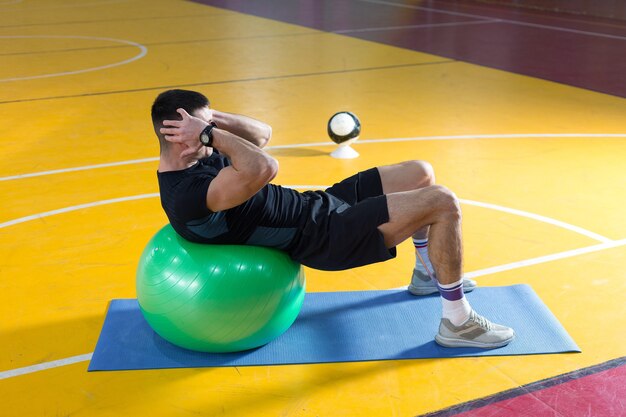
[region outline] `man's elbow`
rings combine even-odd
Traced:
[[[278,173],[279,165],[278,161],[274,158],[268,155],[265,159],[264,164],[262,164],[261,171],[259,174],[259,178],[263,180],[264,183],[268,183],[272,181]]]
[[[265,124],[259,135],[257,136],[256,141],[255,140],[257,146],[261,148],[265,147],[269,142],[271,139],[272,133],[272,129],[270,125]]]
[[[278,161],[269,155],[263,155],[263,157],[256,160],[253,164],[249,164],[246,168],[240,171],[242,179],[253,188],[261,188],[270,182],[276,177],[279,168]]]

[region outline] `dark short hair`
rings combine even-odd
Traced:
[[[175,111],[179,108],[182,108],[190,114],[197,110],[210,105],[208,98],[202,94],[194,91],[178,89],[172,89],[159,94],[152,105],[151,113],[153,124],[157,125],[161,125],[164,120],[180,119],[180,115]]]
[[[155,132],[158,138],[162,150],[169,145],[159,130],[163,125],[163,120],[180,120],[181,118],[177,111],[178,108],[183,108],[187,113],[191,114],[197,110],[210,105],[208,98],[202,94],[194,91],[178,89],[174,89],[165,91],[158,95],[153,104],[151,110],[151,116]]]

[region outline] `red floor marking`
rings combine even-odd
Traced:
[[[327,31],[339,31],[345,35],[433,54],[449,58],[620,96],[626,98],[626,61],[623,57],[626,46],[626,24],[622,21],[579,16],[574,20],[552,13],[530,13],[513,8],[496,8],[482,4],[453,3],[436,1],[390,0],[369,1],[290,0],[194,0],[197,2]],[[389,30],[395,26],[402,26],[403,30]],[[405,26],[420,25],[412,29]],[[470,24],[453,25],[462,22]]]
[[[458,417],[489,417],[504,416],[527,417],[560,416],[581,416],[616,417],[626,416],[626,364],[583,377],[508,399],[496,402],[486,406],[454,415]]]

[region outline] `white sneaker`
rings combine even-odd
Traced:
[[[439,292],[436,282],[429,277],[426,273],[416,269],[414,269],[410,285],[408,286],[408,290],[411,294],[419,296],[433,294]],[[470,292],[477,287],[476,281],[468,278],[463,278],[463,292]]]
[[[469,319],[464,323],[459,326],[454,326],[448,319],[442,318],[440,324],[438,333],[435,337],[435,341],[440,345],[447,347],[463,347],[496,348],[504,346],[513,340],[515,335],[514,330],[508,327],[490,322],[490,321],[472,310]]]

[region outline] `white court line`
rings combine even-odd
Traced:
[[[0,380],[33,373],[41,371],[78,363],[91,360],[93,353],[90,353],[43,363],[15,369],[0,372]]]
[[[56,215],[104,205],[105,205],[150,198],[157,198],[161,195],[158,193],[149,193],[132,196],[130,196],[104,200],[72,206],[62,208],[23,217],[0,223],[0,229],[11,226]],[[301,189],[308,189],[313,188],[317,189],[322,188],[327,188],[327,186],[321,185],[293,185],[284,187],[288,188]]]
[[[0,229],[18,224],[24,223],[29,221],[36,220],[52,216],[54,215],[66,213],[83,209],[122,202],[144,199],[149,198],[159,197],[159,193],[151,193],[149,194],[144,194],[99,201],[77,205],[40,213],[23,217],[0,223]]]
[[[56,174],[103,168],[115,166],[138,164],[142,163],[158,161],[159,157],[147,158],[107,163],[86,166],[69,168],[38,172],[22,174],[4,177],[0,177],[0,181],[7,181],[20,179],[41,176]]]
[[[592,133],[590,134],[576,133],[570,134],[509,134],[461,135],[437,136],[409,137],[405,138],[370,139],[364,140],[358,140],[351,145],[383,143],[419,141],[442,140],[460,140],[483,139],[499,139],[522,138],[577,138],[594,137],[617,138],[626,138],[626,134],[604,134]],[[335,143],[328,141],[324,142],[306,143],[301,144],[281,145],[267,147],[266,149],[281,149],[300,148],[314,146],[323,146],[336,145]]]
[[[461,200],[462,203],[501,211],[530,218],[564,228],[604,242],[598,245],[558,253],[467,273],[466,276],[472,278],[499,272],[576,256],[625,245],[626,239],[615,241],[611,241],[607,238],[581,228],[543,216],[491,204],[478,202],[470,200]],[[515,134],[513,135],[473,135],[451,136],[437,136],[414,138],[403,138],[360,141],[356,143],[373,143],[418,140],[472,139],[483,138],[524,137],[626,137],[626,134]],[[158,197],[159,193],[153,193],[135,196],[125,197],[84,204],[60,209],[12,220],[0,224],[1,228],[54,215],[101,205],[141,199]],[[26,367],[0,372],[0,380],[90,360],[92,353]],[[17,179],[32,176],[112,166],[155,161],[159,158],[147,158],[143,159],[59,170],[49,171],[5,178]],[[323,142],[321,143],[278,146],[267,148],[281,149],[298,147],[335,145],[331,142]],[[315,186],[296,185],[288,187],[295,188],[326,188],[326,186],[319,185]]]
[[[621,239],[581,248],[566,251],[524,260],[502,265],[465,273],[464,276],[468,278],[475,278],[483,276],[525,267],[573,257],[618,247],[626,245],[626,239]],[[403,286],[392,289],[403,289],[407,286]]]
[[[528,134],[491,134],[469,135],[427,136],[401,138],[373,139],[356,141],[353,145],[393,142],[425,141],[436,140],[461,140],[484,139],[536,138],[583,138],[587,137],[610,138],[626,138],[626,134],[602,133],[573,133],[561,134],[539,133],[530,133]],[[63,173],[79,171],[102,168],[123,165],[135,164],[158,161],[158,157],[138,159],[100,164],[29,173],[0,177],[0,181],[7,181]],[[272,146],[265,147],[266,150],[279,149],[304,148],[318,146],[335,146],[334,142],[326,141],[320,142]]]
[[[615,241],[607,241],[601,244],[540,257],[472,272],[465,275],[469,277],[475,277],[513,269],[571,257],[616,247],[626,245],[626,239]],[[11,370],[0,372],[0,380],[91,360],[92,353],[86,354]],[[152,197],[158,197],[157,193],[106,200],[65,208],[22,218],[0,224],[0,228],[6,227],[10,225],[62,213],[101,205]],[[356,143],[372,143],[415,140],[463,139],[506,137],[626,137],[626,135],[587,134],[575,136],[567,135],[484,135],[444,136],[424,138],[406,138],[394,140],[376,140],[362,141]],[[154,161],[159,158],[148,158],[137,160],[95,165],[83,167],[72,168],[0,178],[0,180],[16,179],[44,175],[121,165],[140,163]],[[579,33],[609,37],[615,36],[540,25],[528,24],[512,21],[506,22],[557,30],[562,30]],[[291,145],[272,147],[267,148],[281,149],[293,147],[334,145],[328,142],[313,144]],[[513,214],[518,214],[519,210],[509,209],[481,202],[481,207],[504,209]],[[373,3],[391,4],[387,2],[364,0]],[[485,18],[480,16],[458,13],[453,14]],[[463,200],[465,204],[478,205],[469,200]],[[293,188],[307,188],[304,186],[293,186]],[[548,220],[549,218],[528,213]],[[615,37],[621,39],[626,39],[625,37]],[[443,12],[437,10],[431,9],[436,12]],[[562,223],[551,218],[555,222]],[[403,5],[393,4],[400,7]],[[414,8],[427,9],[421,7]],[[604,239],[609,239],[596,235]]]
[[[425,28],[438,27],[459,26],[481,24],[495,23],[501,21],[498,19],[492,19],[494,20],[482,21],[454,22],[444,23],[424,24],[397,26],[375,27],[369,28],[353,29],[335,30],[331,33],[343,34],[378,31],[402,30],[409,29],[414,29]]]
[[[474,200],[459,199],[460,203],[500,211],[528,218],[559,227],[605,243],[612,242],[611,239],[577,226],[544,216],[529,212],[488,203],[473,201]],[[11,226],[56,215],[99,206],[149,198],[155,198],[159,197],[159,193],[148,193],[139,195],[123,197],[76,205],[31,215],[7,221],[0,224],[0,229]],[[327,185],[287,185],[286,188],[303,189],[324,189],[328,187]]]
[[[608,238],[580,227],[569,224],[558,220],[532,213],[488,203],[479,202],[471,200],[459,199],[461,203],[499,211],[528,218],[559,227],[605,243],[612,242],[612,240]],[[11,226],[56,215],[99,206],[142,199],[159,197],[159,193],[150,193],[98,201],[77,205],[31,215],[7,221],[0,224],[0,229]],[[303,189],[324,189],[329,187],[325,185],[285,185],[286,188]]]
[[[0,82],[7,82],[25,80],[46,78],[84,73],[106,69],[127,64],[142,58],[147,54],[147,49],[145,46],[135,42],[127,40],[99,37],[64,35],[12,35],[8,36],[0,36],[0,39],[72,39],[97,40],[120,43],[139,48],[140,53],[128,59],[118,62],[101,66],[71,71],[30,76],[8,78],[0,79]]]
[[[605,243],[613,242],[613,240],[580,227],[576,226],[554,219],[544,216],[520,210],[500,206],[493,204],[463,199],[459,199],[460,202],[469,205],[505,212],[511,214],[520,216],[546,223],[572,231],[598,241]]]
[[[561,27],[557,27],[546,25],[515,21],[507,20],[502,20],[502,22],[514,24],[522,26],[534,27],[543,29],[554,30],[585,35],[607,38],[612,39],[622,40],[626,40],[626,36],[614,35],[597,32],[584,31],[580,30],[565,28]]]
[[[359,1],[367,3],[383,5],[416,10],[423,10],[430,11],[442,14],[445,14],[457,16],[469,17],[481,19],[491,19],[491,18],[484,16],[466,13],[449,11],[436,9],[420,6],[416,6],[380,0],[359,0]]]
[[[609,242],[587,247],[544,256],[527,260],[471,272],[465,274],[466,277],[471,278],[524,267],[572,257],[626,245],[626,239]],[[90,360],[93,354],[91,353],[39,364],[10,370],[0,372],[0,380],[64,366]],[[393,289],[405,289],[405,286]]]
[[[623,40],[626,40],[626,36],[614,35],[599,32],[595,32],[572,29],[558,26],[554,26],[530,23],[520,21],[505,19],[497,19],[502,23],[506,23],[524,26],[534,27],[551,30],[567,32],[585,35],[600,37]],[[487,16],[442,10],[425,7],[402,4],[381,0],[358,0],[363,2],[383,5],[395,7],[429,11],[435,13],[445,14],[457,16],[471,17],[481,19],[494,19]]]
[[[626,239],[616,241],[610,241],[589,247],[572,250],[508,264],[471,272],[465,275],[470,278],[552,261],[625,245]],[[0,224],[1,228],[54,215],[107,204],[150,198],[159,197],[159,193],[151,193],[99,201],[73,206],[24,217],[6,222]],[[92,353],[87,354],[25,367],[0,372],[0,380],[23,375],[76,363],[90,360]],[[566,224],[555,220],[525,212],[500,206],[468,200],[461,200],[463,203],[506,212],[532,218],[562,227]],[[323,189],[328,187],[323,185],[291,185],[286,187],[303,189],[310,188]],[[590,232],[567,224],[566,229],[580,233],[581,229],[587,237]],[[605,240],[604,236],[596,235]]]
[[[572,257],[608,249],[626,245],[626,239],[621,239],[607,242],[587,247],[575,249],[558,253],[547,255],[503,265],[488,268],[467,273],[465,276],[471,278],[482,276],[524,267]]]

